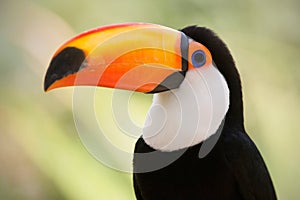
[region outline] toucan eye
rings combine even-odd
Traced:
[[[206,63],[206,57],[205,53],[201,50],[199,50],[195,51],[192,55],[192,63],[194,67],[198,68],[202,66]]]

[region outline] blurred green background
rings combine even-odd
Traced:
[[[244,93],[246,128],[260,150],[267,164],[275,185],[279,199],[288,200],[299,199],[300,159],[299,151],[300,133],[300,68],[298,59],[300,55],[300,1],[296,0],[250,0],[245,1],[233,0],[228,1],[170,0],[155,0],[147,1],[135,0],[111,1],[97,0],[74,1],[68,0],[1,0],[0,5],[0,120],[0,199],[12,200],[16,199],[29,200],[51,199],[68,200],[134,199],[131,175],[113,170],[101,164],[88,153],[80,141],[73,121],[72,108],[72,88],[67,88],[44,94],[42,85],[45,71],[53,53],[61,43],[82,31],[107,24],[138,21],[162,24],[176,29],[195,24],[209,27],[216,31],[228,45],[232,52],[242,77]],[[132,110],[143,110],[135,116],[141,124],[152,96],[138,95],[138,109],[133,106]],[[109,101],[110,90],[102,90],[103,100]],[[133,149],[134,141],[128,144],[129,151]]]

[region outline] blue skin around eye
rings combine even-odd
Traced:
[[[192,63],[194,67],[198,68],[202,66],[206,63],[206,57],[205,53],[201,50],[199,50],[195,51],[192,55]],[[200,60],[198,59],[201,58]]]

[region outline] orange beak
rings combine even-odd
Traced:
[[[161,92],[179,87],[184,78],[186,71],[191,68],[188,56],[191,47],[189,38],[181,32],[159,25],[140,23],[127,23],[102,27],[83,33],[70,40],[60,47],[54,55],[46,74],[44,85],[45,92],[60,87],[80,85],[99,86],[123,89],[149,93]],[[210,52],[204,47],[198,43],[197,48],[202,48],[207,55],[205,64],[211,62]]]

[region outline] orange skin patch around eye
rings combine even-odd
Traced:
[[[189,55],[188,60],[189,61],[188,70],[198,69],[194,67],[192,63],[193,63],[192,60],[192,56],[195,51],[200,50],[204,52],[206,57],[206,61],[204,65],[202,67],[208,66],[208,65],[212,64],[212,57],[210,51],[203,45],[197,42],[193,41],[192,40],[189,44],[189,50],[188,57]]]

